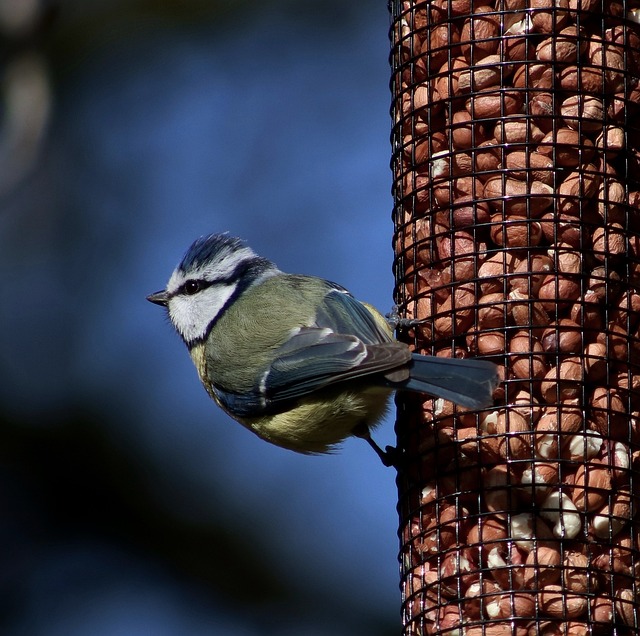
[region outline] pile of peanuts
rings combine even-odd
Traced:
[[[601,0],[453,0],[395,2],[392,39],[397,300],[406,317],[420,321],[410,334],[418,350],[436,355],[489,358],[500,366],[504,382],[495,394],[495,407],[479,414],[465,412],[444,401],[430,400],[411,405],[399,436],[409,461],[399,474],[405,634],[533,635],[640,634],[640,496],[640,1]]]

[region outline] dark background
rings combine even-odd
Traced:
[[[385,1],[305,1],[0,0],[2,107],[0,126],[0,273],[0,436],[0,633],[10,636],[197,635],[387,635],[400,631],[394,474],[360,440],[349,440],[338,455],[306,458],[265,444],[217,411],[200,385],[185,348],[146,294],[161,289],[186,248],[199,235],[228,229],[287,271],[319,275],[337,281],[386,311],[392,303],[388,12]],[[376,435],[382,445],[394,441],[390,420]]]

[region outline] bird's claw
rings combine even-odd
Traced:
[[[397,305],[393,305],[391,311],[385,315],[385,318],[390,327],[394,330],[401,331],[409,329],[425,322],[425,319],[410,319],[401,317],[399,313],[399,308]]]
[[[368,426],[362,424],[353,430],[353,435],[366,441],[378,456],[382,462],[384,466],[398,468],[401,457],[401,452],[395,447],[387,445],[384,450],[372,439]]]

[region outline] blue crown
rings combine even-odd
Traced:
[[[206,263],[214,260],[224,253],[232,253],[245,247],[245,244],[238,238],[230,236],[227,232],[220,234],[211,234],[207,236],[201,237],[194,241],[185,254],[178,267],[179,270],[184,273],[199,268]]]

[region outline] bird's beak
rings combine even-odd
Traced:
[[[155,304],[166,307],[168,304],[169,298],[167,293],[164,289],[160,291],[156,292],[147,296],[147,300]]]

